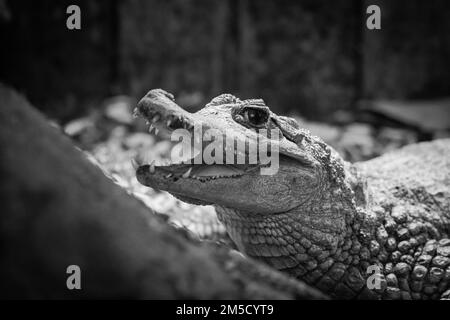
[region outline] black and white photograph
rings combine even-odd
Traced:
[[[172,300],[170,306],[158,305],[163,315],[197,318],[248,315],[268,318],[300,304],[277,304],[274,300],[450,300],[450,2],[445,0],[120,0],[0,0],[0,300]]]

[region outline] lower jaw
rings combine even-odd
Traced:
[[[202,205],[200,206],[210,205],[214,205],[214,203],[209,202],[202,200],[190,197],[180,194],[176,193],[172,193],[175,197],[184,202],[196,205]]]

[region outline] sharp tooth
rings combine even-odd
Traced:
[[[155,129],[152,123],[149,128],[149,132],[150,134],[153,130],[154,129]]]
[[[155,128],[155,135],[158,135],[159,131],[159,129]]]
[[[154,159],[150,165],[150,169],[149,170],[151,174],[152,172],[152,175],[155,171],[155,161]]]
[[[157,122],[160,118],[160,115],[156,114],[158,115],[155,115],[151,121],[153,122],[151,123],[153,123]]]
[[[188,178],[192,170],[192,167],[191,167],[181,176],[184,178]]]
[[[165,178],[169,178],[173,176],[173,175],[174,174],[170,173],[166,175]]]
[[[166,123],[167,127],[171,127],[170,126],[172,122],[170,119],[166,121],[168,122]]]
[[[131,163],[135,171],[139,166],[139,165],[136,159],[131,159]]]

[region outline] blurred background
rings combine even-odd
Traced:
[[[196,111],[215,96],[224,93],[232,93],[241,98],[263,98],[274,112],[295,117],[305,127],[337,149],[347,161],[366,160],[407,144],[450,136],[450,0],[337,0],[333,1],[317,0],[89,0],[0,0],[0,81],[12,86],[27,96],[31,103],[59,125],[80,146],[91,153],[120,185],[130,189],[158,212],[172,211],[174,198],[140,186],[136,181],[130,159],[137,156],[144,150],[149,158],[167,158],[171,144],[147,133],[144,124],[132,118],[132,110],[138,100],[151,88],[162,88],[174,94],[179,104],[191,111]],[[73,3],[81,7],[81,30],[66,29],[67,7]],[[374,4],[381,8],[381,30],[370,30],[366,27],[367,7]]]
[[[141,98],[149,89],[159,87],[175,94],[178,104],[195,111],[219,93],[230,92],[242,98],[262,97],[275,112],[330,124],[345,125],[357,122],[411,129],[418,134],[417,140],[426,140],[447,135],[449,125],[450,67],[450,2],[445,0],[400,0],[396,1],[339,0],[331,2],[323,0],[283,1],[229,0],[132,0],[62,1],[0,0],[0,37],[2,45],[0,64],[0,80],[23,92],[33,104],[52,118],[63,124],[101,108],[106,98],[125,95],[133,99]],[[376,3],[381,9],[381,30],[368,30],[366,26],[366,7]],[[76,3],[81,9],[81,30],[66,29],[67,7]],[[371,128],[357,128],[362,132]],[[323,133],[327,137],[332,131]]]
[[[353,110],[361,99],[425,99],[449,96],[450,90],[450,2],[445,0],[403,0],[393,1],[339,0],[335,1],[313,0],[294,1],[218,0],[131,0],[61,1],[1,0],[0,11],[2,54],[0,70],[1,80],[24,92],[35,105],[53,117],[65,121],[81,114],[109,95],[125,94],[138,98],[151,88],[161,87],[175,94],[184,103],[196,108],[223,92],[230,92],[242,97],[262,97],[276,112],[300,114],[311,119],[328,121],[336,110]],[[72,3],[81,7],[82,30],[69,31],[66,27],[66,9]],[[382,30],[366,29],[366,9],[371,3],[381,7]]]

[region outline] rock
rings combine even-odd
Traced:
[[[106,117],[119,123],[124,124],[130,124],[133,122],[133,118],[132,111],[136,103],[136,101],[130,97],[126,96],[117,96],[106,99],[104,102],[104,107],[105,109],[104,113]]]
[[[0,190],[2,201],[0,220],[0,240],[2,247],[0,254],[0,281],[2,285],[1,298],[144,298],[239,299],[260,298],[325,298],[319,292],[268,267],[230,254],[228,249],[198,243],[186,237],[156,215],[151,214],[142,202],[131,196],[122,188],[116,185],[85,157],[84,153],[74,147],[70,139],[51,127],[42,115],[35,110],[20,96],[13,91],[0,85],[0,144],[1,154],[0,171],[2,175]],[[71,264],[81,268],[81,290],[68,290],[66,286],[67,269]]]
[[[364,105],[363,109],[373,113],[382,115],[386,117],[397,121],[406,125],[420,129],[424,131],[431,132],[447,130],[450,128],[450,98],[443,99],[407,101],[395,100],[378,100],[369,102]]]

